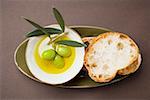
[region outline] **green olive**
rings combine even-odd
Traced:
[[[51,49],[44,51],[42,54],[42,58],[48,60],[53,60],[56,54],[56,52],[52,49]]]
[[[56,50],[56,51],[59,55],[64,57],[68,57],[72,54],[71,49],[70,47],[62,45],[57,45]]]
[[[65,62],[63,58],[61,56],[57,55],[56,56],[53,62],[53,64],[58,68],[63,68],[65,64]]]

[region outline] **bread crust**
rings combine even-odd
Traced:
[[[121,75],[127,75],[135,72],[139,67],[141,63],[141,54],[138,55],[140,56],[136,59],[138,60],[136,60],[130,65],[125,68],[118,70],[118,74]]]
[[[136,66],[140,63],[138,62],[139,60],[139,49],[135,42],[128,36],[125,34],[117,32],[109,32],[101,34],[100,35],[96,37],[91,39],[90,42],[89,46],[87,47],[84,59],[84,64],[86,68],[88,71],[88,73],[91,78],[92,79],[97,82],[108,82],[112,80],[116,75],[117,73],[121,75],[125,75],[135,72],[138,68],[138,66]],[[88,62],[88,58],[89,56],[92,52],[94,50],[93,45],[98,42],[102,39],[106,38],[108,38],[106,37],[110,35],[114,35],[118,36],[119,35],[121,39],[127,39],[131,42],[131,46],[135,46],[134,47],[136,50],[136,54],[134,58],[132,59],[128,65],[129,66],[124,67],[123,69],[119,69],[118,71],[118,69],[113,73],[112,74],[112,75],[108,77],[104,77],[104,76],[99,77],[99,75],[94,75],[96,74],[92,73],[92,70],[91,70],[93,66],[91,66]]]
[[[88,42],[90,44],[92,40],[94,37],[83,37],[82,40],[84,42]]]
[[[108,82],[113,79],[115,78],[117,71],[116,72],[111,75],[111,76],[106,78],[103,76],[99,77],[99,75],[93,75],[90,71],[88,74],[92,80],[94,80],[96,82]]]

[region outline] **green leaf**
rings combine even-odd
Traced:
[[[87,47],[87,45],[76,41],[70,40],[62,40],[58,41],[55,43],[60,44],[74,47]]]
[[[34,30],[30,32],[28,32],[26,36],[28,37],[37,36],[44,35],[44,34],[41,30],[37,29],[35,30]],[[58,34],[62,33],[62,31],[58,29],[52,28],[45,28],[45,29],[48,33],[49,35],[54,34]]]
[[[45,34],[49,36],[48,32],[41,26],[34,22],[24,17],[23,18],[35,27],[40,30]]]
[[[55,8],[53,8],[53,13],[56,19],[62,30],[64,33],[65,27],[65,23],[62,16],[59,11]]]

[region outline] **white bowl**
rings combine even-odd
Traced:
[[[36,63],[34,56],[34,49],[36,44],[41,38],[41,36],[34,36],[36,37],[31,37],[28,42],[28,44],[26,50],[26,60],[28,67],[31,72],[35,77],[43,82],[50,84],[54,84],[53,85],[57,84],[61,84],[66,82],[72,79],[79,73],[83,66],[85,50],[84,51],[84,47],[76,47],[75,50],[75,55],[76,53],[75,59],[73,63],[70,68],[66,71],[62,73],[58,74],[51,74],[47,73],[40,69],[38,65]],[[68,36],[71,40],[73,40],[83,43],[80,36],[76,32],[71,29],[67,27],[65,27],[65,32],[69,32],[70,33],[66,35]],[[59,25],[50,25],[48,26],[46,27],[50,27],[60,29]]]

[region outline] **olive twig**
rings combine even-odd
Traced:
[[[53,37],[53,39],[49,41],[48,45],[49,45],[54,42],[61,37],[62,37],[67,34],[69,33],[67,32],[63,32],[63,33],[56,35],[58,36]]]

